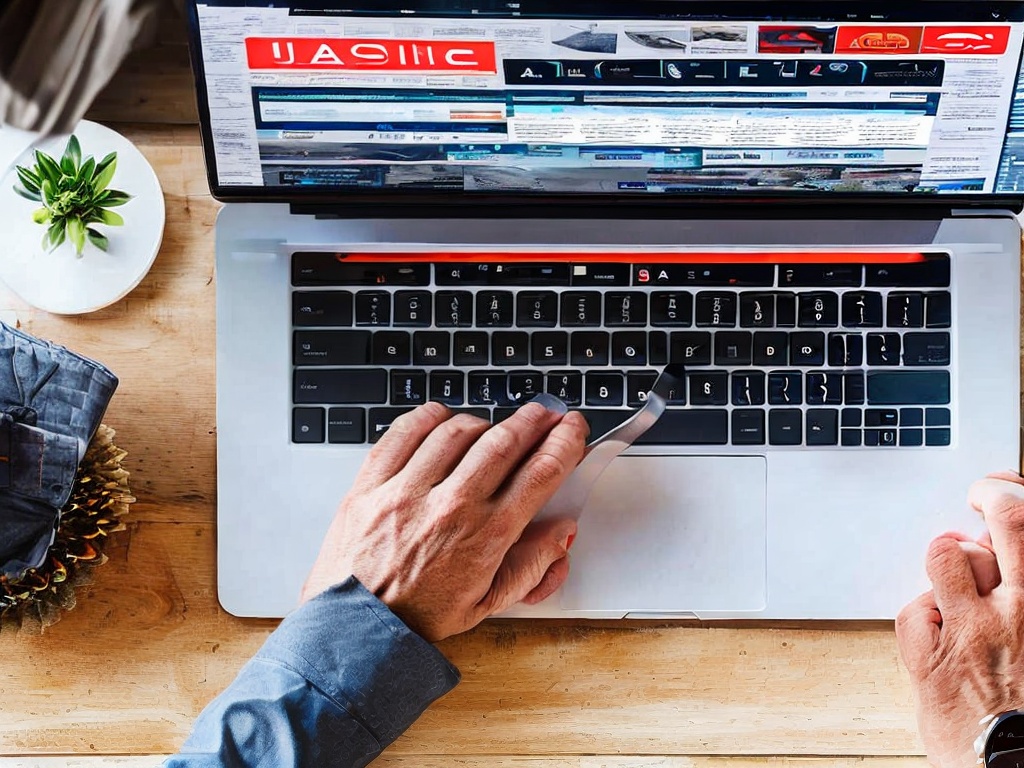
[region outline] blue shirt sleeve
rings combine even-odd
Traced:
[[[436,700],[458,685],[460,674],[434,647],[415,634],[353,577],[302,606],[282,622],[254,658],[243,667],[235,681],[201,713],[180,753],[164,762],[165,768],[229,766],[288,768],[295,766],[329,766],[337,768],[366,765],[402,733]]]

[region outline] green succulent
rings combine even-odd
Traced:
[[[123,205],[133,198],[128,193],[108,188],[117,167],[117,152],[110,153],[98,163],[90,156],[83,159],[78,137],[72,135],[59,161],[36,149],[35,154],[36,165],[32,168],[16,167],[20,184],[15,185],[14,191],[23,197],[44,204],[32,213],[33,222],[47,226],[42,242],[44,250],[52,251],[67,239],[74,245],[77,256],[81,256],[87,240],[105,252],[109,244],[107,237],[90,225],[122,226],[124,221],[121,215],[108,209]]]

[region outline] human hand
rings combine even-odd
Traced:
[[[902,659],[910,671],[920,729],[930,762],[938,768],[964,768],[978,761],[972,744],[982,731],[981,718],[1024,706],[1024,501],[1024,478],[1004,472],[975,483],[969,491],[969,503],[984,516],[989,532],[975,543],[960,534],[947,534],[932,541],[925,564],[934,588],[907,606],[897,618],[896,631]]]
[[[556,398],[542,399],[549,407],[536,402],[525,405],[506,421],[492,427],[488,422],[465,414],[454,415],[439,403],[428,403],[397,419],[369,454],[353,486],[341,504],[302,592],[303,603],[353,574],[412,629],[431,642],[471,629],[485,618],[522,601],[533,604],[551,595],[568,577],[568,549],[577,527],[572,519],[530,523],[582,458],[589,429],[580,413],[569,413]]]

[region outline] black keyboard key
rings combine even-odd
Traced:
[[[568,334],[564,332],[541,332],[533,334],[531,338],[532,365],[539,366],[553,366],[566,365],[568,361]]]
[[[806,377],[806,402],[810,405],[843,405],[843,374],[821,371],[808,373]]]
[[[300,444],[324,443],[324,428],[325,408],[293,408],[292,442]]]
[[[491,419],[492,410],[488,408],[477,407],[479,408],[462,407],[464,408],[454,408],[450,409],[453,415],[466,414],[490,423]]]
[[[842,325],[847,328],[881,328],[883,324],[883,303],[881,294],[872,292],[852,292],[844,294],[842,301]]]
[[[849,334],[835,333],[829,335],[828,364],[834,367],[858,367],[863,364],[864,354],[864,341],[863,336],[856,334]]]
[[[672,332],[670,339],[670,362],[691,366],[703,366],[710,365],[712,360],[712,338],[710,333],[704,332]]]
[[[580,413],[584,416],[590,427],[589,441],[593,441],[617,427],[633,415],[633,411],[622,409],[597,410],[593,409],[581,409]]]
[[[625,382],[624,377],[621,373],[611,372],[587,373],[585,378],[586,396],[586,406],[609,407],[619,406],[623,405]]]
[[[383,435],[391,426],[396,419],[405,414],[410,412],[413,408],[373,408],[369,410],[368,420],[369,442],[374,443],[378,442]]]
[[[429,292],[421,291],[400,291],[395,293],[393,301],[393,325],[401,327],[430,327],[432,323],[432,298]]]
[[[779,270],[779,285],[783,287],[861,287],[863,278],[863,266],[855,264],[797,264],[795,265],[780,265]]]
[[[798,409],[772,409],[769,413],[769,443],[774,446],[800,446],[803,441],[803,413]]]
[[[605,325],[611,327],[641,327],[647,325],[647,294],[639,292],[622,293],[618,292],[610,292],[605,295]]]
[[[845,447],[860,447],[862,443],[862,431],[859,429],[841,429],[841,444]]]
[[[780,328],[794,328],[797,324],[797,299],[795,294],[783,293],[785,294],[776,294],[776,326]]]
[[[740,296],[740,327],[747,328],[772,328],[775,324],[775,309],[776,297],[771,294],[763,294],[745,293]]]
[[[601,366],[608,365],[610,341],[608,332],[599,331],[589,331],[585,332],[573,332],[570,337],[570,364],[574,366]]]
[[[751,446],[764,445],[766,441],[765,424],[765,413],[762,409],[742,410],[732,410],[732,444],[740,446]]]
[[[413,364],[420,366],[446,366],[450,364],[451,356],[451,335],[446,332],[428,331],[414,332],[413,339]]]
[[[839,326],[839,298],[837,294],[828,292],[803,293],[799,297],[798,326],[808,328],[830,328]]]
[[[919,447],[923,445],[924,441],[924,429],[904,429],[900,431],[899,440],[900,447]]]
[[[790,365],[814,367],[825,365],[825,334],[818,332],[801,332],[790,334]]]
[[[544,376],[540,372],[532,371],[517,371],[508,374],[508,391],[510,400],[519,405],[525,404],[544,391]]]
[[[292,255],[292,284],[296,286],[319,286],[323,285],[354,286],[396,285],[401,286],[426,286],[430,284],[431,266],[427,263],[396,263],[375,261],[363,262],[348,261],[345,254],[318,252],[297,252]]]
[[[667,332],[663,331],[651,331],[648,335],[648,359],[649,365],[656,366],[663,366],[668,364],[670,356],[669,347],[669,337]]]
[[[925,316],[924,295],[919,293],[894,293],[889,295],[887,303],[887,323],[889,328],[920,328],[924,326]]]
[[[505,373],[494,371],[473,371],[468,374],[467,397],[469,405],[489,405],[508,406],[513,404],[509,396],[507,377]]]
[[[650,324],[657,327],[691,327],[693,323],[693,295],[684,291],[675,291],[673,292],[655,292],[651,294],[650,305]]]
[[[867,395],[869,405],[944,405],[950,403],[950,375],[948,371],[901,371],[897,372],[881,372],[867,373]]]
[[[514,310],[513,293],[505,291],[480,291],[476,297],[476,321],[478,326],[490,328],[512,327],[514,318]]]
[[[686,410],[668,409],[650,429],[636,441],[636,445],[726,445],[729,440],[729,425],[728,412],[723,409],[704,409]]]
[[[715,365],[722,366],[748,366],[752,364],[753,348],[753,338],[751,332],[719,332],[714,336],[715,352]]]
[[[929,427],[946,427],[951,426],[951,410],[943,408],[928,408],[925,412],[925,425]]]
[[[866,397],[866,390],[864,373],[859,371],[852,373],[848,373],[844,375],[844,403],[847,405],[864,405]]]
[[[658,376],[656,372],[639,371],[637,372],[629,372],[626,377],[626,404],[631,407],[639,407],[643,406]],[[685,404],[685,384],[678,393],[684,401],[677,404]]]
[[[948,255],[928,256],[924,261],[887,264],[867,264],[866,275],[866,286],[871,287],[949,287],[951,272]]]
[[[737,295],[733,293],[702,292],[696,296],[696,326],[701,327],[735,327],[737,322]]]
[[[803,376],[797,372],[779,372],[768,374],[768,402],[772,405],[802,405],[803,394],[802,390]]]
[[[366,411],[361,408],[330,408],[327,415],[327,434],[328,442],[334,444],[360,444],[366,442]]]
[[[298,366],[330,366],[365,365],[370,362],[371,333],[367,331],[296,331],[293,335],[293,365]]]
[[[867,409],[864,414],[864,426],[871,428],[889,428],[896,427],[900,425],[899,411],[895,409]]]
[[[891,429],[866,429],[864,432],[864,445],[870,447],[898,447],[898,430],[889,428]]]
[[[388,388],[388,373],[383,369],[300,369],[293,372],[293,399],[296,404],[383,404],[387,402]]]
[[[409,365],[411,360],[411,338],[409,332],[399,331],[379,331],[373,334],[372,343],[372,357],[374,365]]]
[[[619,366],[642,366],[647,365],[647,333],[643,331],[624,331],[613,333],[611,343],[611,357],[612,365]]]
[[[454,333],[453,364],[457,366],[470,366],[487,365],[489,361],[489,351],[490,343],[487,333],[475,331],[463,331]]]
[[[558,294],[554,292],[524,292],[517,295],[516,299],[517,309],[517,326],[522,327],[536,328],[555,327],[558,321]]]
[[[391,405],[404,405],[417,406],[427,402],[427,375],[425,371],[410,371],[396,370],[391,372]]]
[[[947,292],[928,293],[925,298],[926,328],[950,328],[952,320],[951,294]]]
[[[356,294],[355,299],[355,326],[389,326],[391,317],[391,293],[380,291],[363,291]]]
[[[863,412],[858,408],[844,408],[841,414],[841,427],[853,427],[858,428],[863,426]]]
[[[717,263],[719,264],[639,264],[633,266],[634,285],[646,285],[651,284],[670,287],[684,287],[688,286],[709,287],[747,286],[752,287],[772,287],[775,281],[775,265],[769,264]]]
[[[530,343],[529,335],[525,332],[496,332],[491,336],[492,346],[492,365],[500,367],[520,366],[529,364]]]
[[[460,371],[436,371],[430,373],[430,399],[451,406],[462,406],[465,401],[465,375]]]
[[[947,428],[934,428],[926,430],[926,445],[930,447],[945,447],[951,445],[951,430]]]
[[[789,336],[784,332],[759,332],[754,334],[753,341],[753,365],[767,367],[785,366],[789,364]]]
[[[906,333],[903,338],[903,360],[905,366],[920,367],[926,367],[949,366],[951,359],[951,337],[949,333]]]
[[[468,327],[473,325],[473,294],[467,291],[440,291],[435,296],[435,306],[436,326],[445,328]]]
[[[691,406],[723,406],[729,404],[729,383],[728,374],[724,372],[687,372],[687,378],[689,385],[689,401]]]
[[[515,414],[518,410],[518,406],[516,407],[502,407],[494,408],[490,413],[492,424],[496,425],[506,420]]]
[[[762,372],[742,372],[733,374],[731,378],[732,404],[736,406],[747,407],[764,405],[766,400],[766,375]]]
[[[923,409],[917,408],[904,408],[899,410],[899,424],[903,427],[924,427],[924,413]]]
[[[292,294],[292,305],[293,325],[300,327],[348,327],[353,325],[353,315],[354,297],[350,291],[297,291]]]
[[[577,406],[582,403],[583,391],[583,377],[581,373],[573,371],[555,371],[547,374],[546,391],[558,398],[568,406]]]
[[[869,334],[867,338],[867,365],[872,366],[900,366],[901,346],[901,340],[899,334]]]
[[[806,445],[811,446],[836,446],[839,441],[839,429],[838,425],[839,411],[830,409],[809,409],[806,414]]]
[[[561,323],[563,327],[597,327],[601,326],[602,310],[602,295],[598,292],[566,292],[561,295]]]

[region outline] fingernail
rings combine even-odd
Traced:
[[[572,545],[576,537],[575,533],[570,534],[566,541],[564,549],[568,552]]]
[[[549,393],[540,393],[528,402],[541,405],[548,410],[563,417],[568,412],[568,408],[564,402]]]

